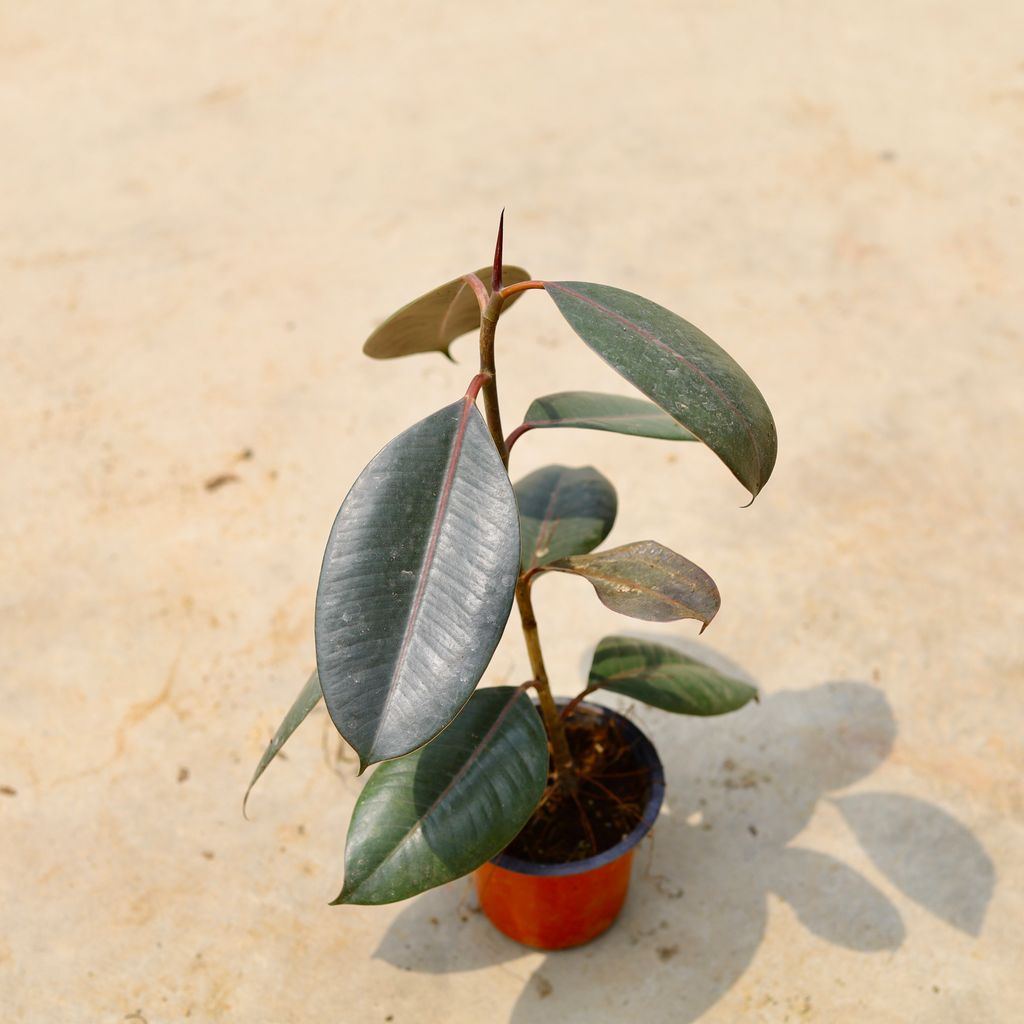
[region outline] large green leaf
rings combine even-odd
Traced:
[[[555,465],[538,469],[517,482],[514,489],[519,509],[522,553],[522,570],[527,570],[566,556],[588,552],[601,543],[611,530],[617,511],[617,498],[613,485],[593,467],[571,468]]]
[[[580,282],[546,282],[545,289],[575,332],[617,371],[713,450],[754,497],[763,487],[772,472],[777,452],[777,435],[773,417],[761,393],[740,366],[708,336],[676,314],[640,296],[612,287]]]
[[[526,695],[509,686],[478,690],[453,724],[425,747],[408,756],[384,764],[376,770],[357,800],[346,843],[344,888],[334,903],[379,904],[401,900],[467,874],[494,856],[515,837],[539,803],[546,784],[549,757],[546,736],[538,714]]]
[[[328,539],[317,596],[315,623],[317,664],[326,704],[336,727],[358,753],[362,770],[369,764],[408,753],[431,739],[458,714],[486,669],[511,609],[519,566],[518,509],[509,479],[478,410],[467,396],[423,420],[389,443],[362,472],[342,505]]]
[[[538,398],[532,402],[525,416],[522,429],[553,428],[577,428],[597,430],[675,441],[693,441],[697,438],[657,406],[642,399],[593,392],[576,391],[558,393]]]
[[[382,359],[434,351],[447,355],[450,344],[461,335],[479,329],[480,311],[476,295],[462,277],[448,282],[399,309],[374,330],[365,343],[362,351],[369,356]],[[531,280],[528,272],[517,266],[503,266],[503,285],[508,285]],[[490,294],[491,267],[475,271]],[[505,300],[504,308],[508,307],[525,293],[519,292]]]
[[[601,639],[595,651],[588,681],[589,688],[609,690],[667,711],[681,714],[705,716],[723,714],[740,708],[758,695],[755,687],[724,674],[703,663],[664,645],[618,636]]]
[[[545,569],[581,575],[592,583],[602,603],[613,610],[632,617],[653,621],[670,621],[685,618],[697,618],[706,628],[720,607],[720,597],[717,586],[708,574],[687,559],[654,541],[641,541],[600,552],[564,558],[545,565]]]
[[[270,763],[293,733],[321,699],[322,693],[317,672],[314,670],[285,716],[263,753],[247,788],[243,800],[243,815],[252,788]]]

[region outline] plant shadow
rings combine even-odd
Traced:
[[[638,850],[629,900],[616,926],[588,946],[547,955],[521,994],[510,1019],[517,1024],[533,1024],[551,1019],[608,1019],[624,1013],[653,1019],[670,1004],[674,1022],[694,1021],[736,983],[751,962],[765,934],[769,893],[787,902],[805,927],[827,942],[858,952],[898,949],[905,937],[904,922],[894,902],[862,874],[832,856],[792,845],[823,799],[837,808],[875,867],[898,892],[963,933],[979,935],[995,884],[993,863],[974,836],[941,808],[910,796],[880,792],[839,793],[869,775],[890,755],[897,725],[883,691],[862,682],[828,682],[810,689],[777,693],[735,714],[711,719],[682,719],[635,706],[629,711],[664,754],[668,798],[654,835]],[[476,910],[468,882],[428,892],[409,904],[395,919],[374,955],[404,969],[430,973],[466,972],[520,959],[525,950],[496,932]]]

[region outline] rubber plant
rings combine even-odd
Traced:
[[[357,800],[346,844],[344,885],[334,904],[381,904],[401,900],[472,872],[503,850],[544,807],[568,794],[580,808],[581,757],[567,741],[567,723],[581,697],[602,688],[680,715],[713,715],[735,710],[757,696],[754,688],[670,647],[626,637],[609,637],[598,643],[586,689],[560,709],[552,694],[531,597],[532,588],[549,573],[568,573],[591,583],[599,601],[624,616],[660,622],[690,618],[708,626],[720,606],[719,591],[708,573],[662,544],[649,539],[595,552],[612,527],[618,503],[611,483],[594,468],[545,467],[512,484],[508,472],[510,451],[528,430],[580,428],[681,442],[701,442],[713,451],[754,499],[766,483],[776,460],[777,438],[773,418],[759,390],[736,362],[701,330],[651,300],[610,286],[582,282],[533,280],[523,268],[503,265],[501,225],[492,267],[454,279],[400,309],[370,334],[363,351],[376,359],[448,352],[453,339],[478,329],[480,366],[462,396],[415,424],[386,445],[359,475],[337,514],[326,545],[315,604],[316,667],[260,759],[248,791],[321,696],[338,731],[358,754],[360,772],[378,765]],[[645,396],[641,399],[586,392],[561,392],[533,400],[521,424],[504,436],[494,346],[500,317],[516,301],[532,290],[543,291],[582,341]],[[521,685],[478,688],[515,604],[530,662],[531,678]]]

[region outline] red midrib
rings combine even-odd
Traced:
[[[401,848],[405,842],[417,829],[422,828],[424,823],[464,778],[503,724],[509,713],[515,705],[520,695],[516,693],[500,711],[484,735],[474,746],[470,754],[428,808],[420,814],[399,840],[363,881],[358,888],[377,873]]]
[[[695,607],[628,577],[612,575],[594,568],[592,564],[582,563],[583,569],[573,567],[571,559],[565,559],[569,566],[565,568],[560,567],[557,562],[540,568],[551,568],[556,570],[580,575],[592,581],[596,580],[615,585],[627,586],[632,589],[646,594],[669,606],[681,608],[691,612],[698,612]],[[698,584],[690,584],[693,594],[699,594]],[[655,569],[659,568],[651,563],[647,563],[650,568]]]
[[[726,405],[734,411],[748,434],[757,460],[758,476],[760,481],[762,466],[761,450],[749,420],[714,380],[691,361],[674,350],[656,335],[601,303],[561,284],[554,282],[545,282],[545,286],[548,291],[554,288],[583,302],[634,331],[666,352],[672,357],[688,366],[697,376],[701,377]]]
[[[554,522],[550,519],[554,510],[557,497],[562,487],[564,476],[560,473],[549,498],[542,523],[536,539],[528,568],[535,568],[538,564],[539,551],[547,540],[554,527]]]
[[[394,696],[394,682],[400,674],[405,662],[412,635],[423,599],[430,571],[435,557],[437,544],[449,502],[459,459],[470,415],[475,405],[468,396],[464,400],[464,408],[454,437],[444,482],[438,497],[431,534],[421,567],[419,580],[407,621],[399,654],[391,673],[391,681],[387,698],[379,716],[377,733],[374,738],[375,745],[380,728],[386,717]]]

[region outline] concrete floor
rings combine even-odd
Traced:
[[[1003,1022],[1018,1019],[1024,988],[1024,716],[1020,537],[1024,527],[1021,275],[1024,232],[1024,7],[1014,2],[538,4],[496,8],[412,3],[80,4],[42,0],[3,11],[0,189],[3,499],[0,594],[0,1016],[5,1022],[642,1021]],[[390,436],[461,394],[472,371],[473,341],[456,343],[457,367],[433,356],[379,364],[360,356],[361,340],[393,307],[488,260],[500,207],[507,206],[506,256],[539,276],[615,283],[673,307],[727,346],[758,382],[778,418],[781,454],[775,476],[754,506],[707,450],[582,432],[536,432],[516,447],[514,476],[548,462],[597,465],[620,487],[621,513],[610,543],[655,537],[706,567],[723,590],[723,611],[701,641],[760,685],[763,703],[717,721],[680,720],[637,708],[668,766],[668,809],[637,862],[633,895],[616,930],[587,948],[552,956],[523,951],[488,928],[461,882],[392,908],[328,908],[341,883],[345,826],[360,784],[320,711],[303,726],[240,815],[240,797],[260,751],[312,665],[312,603],[323,544],[338,504],[360,468]],[[498,347],[506,418],[512,424],[535,395],[564,389],[629,390],[567,330],[544,295],[531,292],[504,321]],[[538,588],[538,613],[557,690],[574,693],[595,640],[623,628],[693,643],[693,623],[649,628],[607,612],[577,580],[558,577]],[[510,627],[486,680],[517,683],[527,675],[522,642]]]

